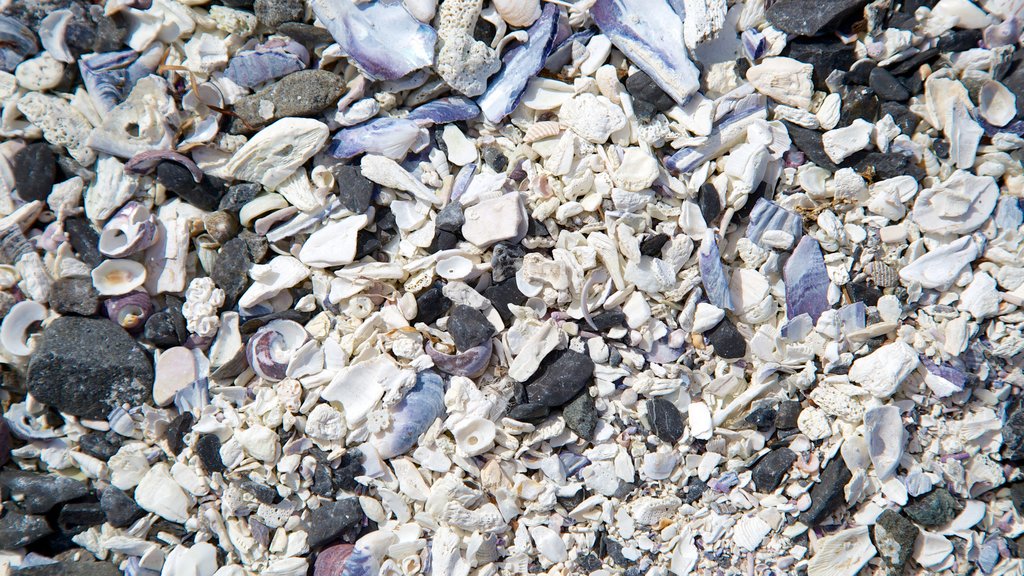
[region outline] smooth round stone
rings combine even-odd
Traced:
[[[758,460],[752,470],[752,478],[758,492],[773,492],[778,486],[796,459],[796,454],[788,448],[783,447],[772,451]]]
[[[659,112],[664,112],[675,105],[675,101],[657,85],[649,75],[642,71],[638,71],[625,79],[625,88],[633,98],[634,111],[638,117],[648,120]]]
[[[747,349],[745,338],[738,331],[730,319],[726,317],[715,326],[705,333],[706,340],[714,347],[716,355],[725,359],[738,359],[745,356]]]
[[[682,415],[676,406],[671,402],[662,398],[654,398],[646,401],[648,423],[651,425],[652,431],[658,438],[667,443],[673,444],[681,438],[684,432],[685,421]]]
[[[458,201],[451,202],[438,212],[435,222],[436,227],[442,230],[453,233],[458,233],[465,222],[465,218],[462,206]]]
[[[37,142],[28,145],[18,151],[14,158],[13,169],[17,193],[25,201],[44,201],[50,193],[56,177],[56,160],[54,155],[47,144],[43,142]]]
[[[774,425],[777,413],[774,408],[763,406],[751,412],[744,420],[753,425],[760,431],[768,431]]]
[[[170,161],[163,161],[157,166],[156,173],[157,181],[184,201],[204,211],[211,212],[218,210],[222,193],[214,188],[206,177],[197,184],[188,168],[176,162]]]
[[[570,350],[551,352],[526,387],[527,398],[530,403],[551,407],[559,407],[569,402],[575,395],[588,386],[592,379],[595,366],[589,356]]]
[[[454,340],[456,347],[459,351],[465,351],[482,344],[488,340],[495,332],[494,326],[490,323],[482,312],[466,305],[456,305],[449,316],[447,327]]]

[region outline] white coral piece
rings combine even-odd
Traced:
[[[185,317],[188,330],[202,337],[213,337],[217,333],[220,323],[218,311],[225,301],[225,292],[221,289],[217,288],[213,280],[207,277],[193,279],[185,293],[186,300],[182,307],[182,313]]]

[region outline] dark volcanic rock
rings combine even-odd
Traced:
[[[455,201],[449,203],[442,209],[438,213],[435,222],[436,227],[440,229],[454,234],[458,234],[465,222],[464,212],[460,202]],[[502,245],[507,246],[507,243]]]
[[[214,434],[202,434],[195,443],[194,450],[198,455],[203,468],[209,473],[222,472],[227,471],[220,456],[221,440]]]
[[[685,420],[676,406],[671,402],[663,398],[654,398],[646,401],[647,419],[655,435],[665,443],[673,444],[681,438],[684,432]]]
[[[948,523],[960,513],[963,508],[952,494],[947,489],[939,487],[920,497],[914,499],[903,508],[903,512],[913,521],[928,528],[942,526]]]
[[[319,508],[310,512],[306,525],[307,538],[310,548],[317,548],[334,541],[348,528],[361,521],[365,516],[356,498],[349,498],[335,502],[323,502]]]
[[[722,209],[722,201],[721,196],[716,187],[710,183],[706,183],[700,186],[698,197],[698,205],[705,222],[709,225],[715,221],[721,213]]]
[[[94,267],[100,264],[104,259],[98,248],[99,239],[99,235],[84,218],[69,218],[64,222],[65,229],[72,247],[82,261],[90,266]]]
[[[58,504],[79,498],[88,494],[88,488],[84,483],[64,476],[32,473],[15,470],[0,471],[0,485],[9,490],[12,495],[22,498],[20,502],[20,508],[29,514],[41,514],[49,512],[52,508]]]
[[[100,506],[110,524],[115,527],[127,527],[147,514],[142,508],[138,506],[134,499],[115,486],[109,485],[103,491],[100,498]]]
[[[659,87],[648,74],[639,71],[626,78],[625,83],[626,89],[633,98],[634,110],[637,116],[647,121],[657,113],[666,111],[676,104],[674,100]]]
[[[262,185],[257,183],[240,183],[229,187],[221,198],[218,206],[218,210],[224,211],[237,214],[244,205],[255,198],[262,190]]]
[[[194,421],[194,416],[189,412],[184,412],[172,420],[165,431],[165,437],[168,444],[168,447],[175,456],[181,453],[185,446],[184,436],[190,431]]]
[[[104,461],[108,460],[116,454],[122,444],[121,437],[113,432],[102,433],[94,432],[82,436],[79,440],[79,449],[83,452]]]
[[[1002,455],[1006,460],[1013,461],[1019,461],[1024,460],[1024,403],[1018,403],[1015,409],[1009,412],[1002,429],[1003,441]]]
[[[286,22],[296,21],[300,22],[304,19],[305,11],[305,3],[301,0],[255,0],[253,4],[255,14],[260,24],[268,28],[274,28]]]
[[[847,92],[842,99],[840,119],[840,126],[848,125],[857,119],[862,119],[873,123],[878,116],[880,108],[879,98],[871,88],[859,86],[853,86]]]
[[[712,345],[716,354],[720,357],[726,359],[737,359],[745,356],[747,349],[745,338],[739,332],[729,318],[723,318],[716,326],[706,332],[706,336],[708,343]]]
[[[875,67],[871,72],[869,78],[870,86],[875,92],[880,99],[888,101],[897,101],[902,102],[908,100],[911,95],[901,81],[884,68]]]
[[[24,147],[15,154],[13,164],[13,172],[16,190],[21,198],[26,201],[45,200],[49,194],[56,178],[56,159],[46,142],[35,142]]]
[[[830,461],[820,475],[818,483],[810,491],[811,506],[798,517],[799,521],[809,526],[814,526],[838,508],[846,504],[844,489],[846,485],[851,479],[852,475],[845,462],[842,458],[837,456]]]
[[[513,276],[501,282],[491,285],[482,294],[489,299],[506,325],[510,325],[514,317],[508,307],[511,304],[518,305],[522,305],[526,302],[527,298],[519,289]]]
[[[659,257],[664,246],[671,238],[666,234],[658,233],[646,236],[640,245],[640,251],[643,256]]]
[[[43,516],[21,514],[13,511],[6,511],[0,519],[0,549],[7,550],[13,550],[30,544],[52,533],[52,530]]]
[[[757,461],[752,470],[752,479],[758,492],[772,492],[777,488],[797,457],[795,453],[788,448],[783,447],[772,451]]]
[[[443,285],[439,283],[435,284],[423,292],[416,298],[417,306],[417,315],[413,321],[417,323],[422,322],[426,324],[432,324],[438,319],[446,314],[452,303],[443,293]]]
[[[560,407],[567,403],[590,383],[594,369],[594,364],[590,357],[571,350],[551,352],[545,359],[536,373],[525,387],[529,402],[550,407]]]
[[[62,317],[53,321],[44,331],[42,342],[31,357],[28,369],[28,389],[36,399],[69,414],[94,419],[105,419],[112,410],[124,403],[135,406],[148,402],[151,396],[154,374],[149,354],[123,329],[109,320],[71,317]]]
[[[866,174],[870,173],[876,181],[895,177],[901,175],[909,175],[917,179],[923,178],[925,174],[924,170],[913,162],[912,158],[897,152],[884,153],[876,152],[870,152],[863,156],[854,166],[859,173]]]
[[[163,161],[156,168],[156,179],[169,190],[186,202],[204,211],[212,212],[218,209],[223,191],[218,189],[210,182],[209,178],[203,178],[199,183],[195,182],[191,172],[182,164],[171,161]]]
[[[184,323],[179,321],[174,313],[167,311],[162,311],[153,314],[146,322],[143,331],[143,339],[161,348],[168,348],[181,345],[187,337],[187,333]]]
[[[891,569],[893,574],[901,574],[913,551],[917,537],[920,531],[918,527],[897,512],[887,508],[876,520],[873,530],[874,540],[880,556]]]
[[[101,524],[105,521],[105,516],[103,511],[99,502],[83,502],[79,503],[71,503],[67,504],[62,507],[58,516],[57,523],[61,530],[68,532],[79,532],[89,526],[93,526]]]
[[[491,273],[493,282],[502,282],[514,276],[521,264],[522,260],[525,255],[525,251],[521,246],[503,242],[494,245],[491,263],[492,268]]]
[[[797,427],[797,420],[801,411],[801,403],[798,401],[787,400],[780,403],[775,420],[776,427],[780,429],[791,429]]]
[[[562,413],[568,427],[580,437],[589,440],[593,440],[593,435],[597,426],[598,418],[594,399],[587,390],[582,390],[577,397],[565,406]]]
[[[339,191],[339,197],[344,207],[352,212],[359,214],[366,212],[371,204],[374,190],[374,184],[363,175],[359,167],[352,165],[338,165],[331,170],[335,178]]]
[[[455,306],[452,310],[447,323],[448,331],[452,336],[458,351],[465,351],[484,343],[494,334],[495,330],[493,326],[482,312],[472,307],[460,304]]]
[[[220,249],[212,267],[211,276],[217,286],[224,290],[226,303],[236,302],[246,288],[249,282],[248,272],[252,265],[248,247],[245,241],[239,238],[234,238],[225,243]]]
[[[852,67],[856,59],[853,45],[844,45],[833,40],[835,39],[797,38],[788,44],[789,57],[813,66],[812,78],[816,89],[823,91],[827,90],[825,80],[835,70],[847,70]],[[854,80],[847,78],[848,83]]]
[[[867,4],[867,0],[780,0],[769,7],[766,13],[767,20],[775,27],[783,31],[800,36],[814,36],[825,33],[836,31],[839,25],[848,17],[852,17]]]
[[[78,278],[71,277],[57,279],[52,285],[48,303],[52,309],[62,315],[68,315],[91,316],[97,313],[100,303],[100,297],[89,278]]]

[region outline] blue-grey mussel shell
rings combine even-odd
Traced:
[[[13,72],[16,66],[28,57],[33,55],[38,51],[38,47],[35,36],[31,30],[15,18],[0,15],[0,71]]]
[[[445,415],[444,386],[441,376],[431,371],[417,373],[416,383],[391,410],[391,427],[376,438],[373,443],[382,458],[387,459],[406,453],[416,445],[420,437],[436,419]]]
[[[822,312],[830,308],[827,295],[830,281],[818,241],[809,236],[804,236],[785,265],[784,276],[786,292],[787,318],[791,319],[805,313],[816,323]]]

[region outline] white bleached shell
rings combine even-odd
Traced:
[[[486,248],[498,242],[521,237],[525,235],[528,223],[526,212],[521,195],[517,192],[512,192],[493,199],[486,200],[464,209],[465,222],[461,230],[464,239],[481,248]]]
[[[994,210],[999,197],[999,186],[991,176],[976,176],[966,171],[957,170],[950,177],[940,184],[921,191],[915,202],[912,214],[913,219],[923,231],[941,234],[966,234],[978,228],[987,220]]]
[[[767,278],[756,270],[745,268],[735,268],[729,282],[729,289],[735,312],[741,321],[753,324],[764,322],[773,316],[777,308],[776,304],[770,293],[770,285]]]
[[[360,162],[360,167],[364,177],[382,186],[410,193],[417,198],[429,204],[433,204],[439,201],[438,195],[428,188],[418,179],[393,160],[380,155],[372,154],[365,154]]]
[[[493,0],[492,4],[496,10],[507,24],[513,27],[525,28],[534,23],[541,14],[540,0]]]
[[[233,155],[223,169],[236,179],[260,183],[273,190],[318,151],[322,148],[329,135],[328,126],[314,119],[290,117],[278,120],[255,135]]]
[[[141,264],[133,260],[121,259],[105,260],[93,270],[91,274],[94,286],[101,295],[107,296],[122,295],[137,289],[145,282],[147,274],[146,268]]]
[[[671,518],[676,512],[682,503],[680,499],[674,496],[658,498],[648,496],[644,496],[639,498],[634,502],[631,513],[631,517],[639,524],[647,526],[655,526],[662,520],[666,518]]]
[[[325,387],[321,395],[324,400],[341,403],[344,407],[344,412],[348,426],[352,428],[362,422],[383,396],[387,385],[402,374],[400,368],[385,356],[378,356],[373,359],[343,368],[334,376],[329,385]]]
[[[584,93],[574,97],[562,105],[559,112],[559,120],[582,138],[592,143],[601,144],[607,141],[611,134],[622,128],[626,125],[626,118],[621,108],[603,96],[599,96],[589,93]]]
[[[200,368],[196,354],[201,354],[183,346],[176,346],[161,353],[156,361],[153,394],[154,403],[159,406],[167,406],[173,401],[176,393],[185,388],[197,380],[200,375]]]
[[[447,155],[450,162],[458,166],[464,166],[477,160],[478,150],[474,142],[465,136],[465,135],[458,127],[453,124],[449,124],[444,127],[442,134],[442,138],[448,150]]]
[[[124,258],[149,247],[157,241],[157,227],[156,216],[150,213],[145,206],[137,202],[129,202],[113,217],[105,225],[99,239],[98,247],[101,253],[112,258]]]
[[[304,263],[310,266],[325,268],[345,265],[354,261],[357,249],[357,239],[358,233],[368,222],[367,214],[360,214],[330,223],[313,233],[303,245],[298,254],[299,259]]]
[[[799,431],[813,441],[821,440],[831,435],[831,427],[826,414],[822,409],[814,407],[802,409],[799,415],[797,424]]]
[[[969,286],[961,294],[957,309],[968,312],[979,321],[998,314],[1001,302],[1001,297],[998,291],[996,281],[988,274],[983,272],[975,274]]]
[[[864,436],[867,443],[869,456],[875,468],[876,474],[881,481],[890,477],[896,470],[903,452],[905,440],[905,431],[898,407],[890,405],[868,408],[864,414]]]
[[[343,438],[347,429],[344,416],[328,404],[322,403],[317,405],[307,417],[305,432],[312,440],[335,441]]]
[[[168,464],[164,462],[158,462],[147,471],[135,489],[134,498],[137,504],[146,511],[153,513],[169,521],[180,524],[185,523],[189,517],[189,511],[192,505],[190,498],[171,476]]]
[[[243,430],[236,431],[234,436],[249,455],[263,462],[272,462],[276,460],[280,450],[278,434],[272,429],[262,425],[257,424]]]
[[[8,354],[22,357],[29,356],[32,350],[28,345],[29,330],[31,326],[45,319],[47,315],[47,311],[45,307],[37,302],[29,300],[25,300],[14,305],[7,313],[0,325],[0,344]]]
[[[403,4],[408,11],[417,19],[425,23],[429,23],[433,18],[435,14],[437,6],[437,0],[403,0]]]
[[[819,539],[816,544],[816,549],[808,564],[808,576],[854,576],[859,573],[862,567],[875,556],[877,552],[871,541],[868,526],[859,526]]]
[[[572,85],[553,79],[538,77],[530,80],[524,93],[521,102],[523,106],[530,109],[540,111],[554,110],[574,96],[574,90]]]
[[[551,529],[545,526],[536,526],[529,528],[529,532],[539,553],[546,559],[553,563],[565,561],[567,557],[567,549],[565,544],[558,533]]]
[[[178,113],[175,101],[168,93],[169,83],[163,78],[152,74],[138,81],[125,101],[119,104],[104,115],[102,124],[98,125],[88,138],[88,145],[95,150],[123,158],[130,158],[141,152],[174,148],[174,132],[170,123],[177,120]]]
[[[822,145],[825,152],[832,161],[838,164],[853,154],[869,147],[874,129],[874,125],[862,119],[856,119],[848,126],[831,130],[822,134]]]
[[[914,560],[926,569],[936,567],[943,563],[949,555],[953,552],[954,548],[953,544],[948,539],[941,535],[926,531],[921,531],[916,540],[913,555]]]
[[[437,275],[447,280],[459,281],[467,279],[474,275],[475,268],[473,264],[468,258],[458,255],[448,257],[438,260],[435,266],[435,271]]]
[[[96,155],[92,148],[86,144],[93,128],[87,119],[65,99],[36,92],[30,92],[17,100],[17,108],[30,122],[42,130],[44,138],[52,144],[66,148],[71,156],[82,166],[91,166],[96,159]]]
[[[59,85],[64,73],[64,64],[45,51],[34,58],[24,61],[15,68],[15,76],[22,87],[28,90],[49,90]]]
[[[41,43],[47,53],[57,60],[64,63],[72,63],[76,60],[66,44],[66,35],[68,24],[73,20],[73,13],[67,9],[61,9],[50,12],[40,23],[38,32]]]
[[[310,270],[298,260],[289,256],[277,256],[265,265],[253,265],[249,273],[254,282],[239,299],[239,305],[244,308],[248,308],[273,297],[281,291],[294,286],[309,276]]]
[[[697,303],[692,331],[696,333],[702,333],[714,327],[725,317],[725,311],[718,307],[708,303],[701,302]]]
[[[709,439],[713,436],[714,426],[711,411],[707,404],[700,402],[692,402],[688,409],[688,424],[690,428],[691,434],[694,438],[705,440]]]
[[[979,111],[983,118],[992,125],[1001,127],[1007,125],[1017,115],[1016,96],[1006,86],[994,80],[988,80],[981,87],[978,98],[978,105]]]
[[[747,79],[757,91],[781,103],[804,109],[809,109],[814,89],[811,77],[813,70],[813,66],[787,57],[770,57],[762,60],[760,64],[750,67],[746,74]]]
[[[673,453],[666,453],[658,452],[656,453],[649,453],[644,456],[643,464],[641,469],[646,477],[652,480],[663,480],[669,478],[678,463],[679,457]]]
[[[563,129],[560,123],[555,121],[541,121],[533,124],[525,131],[523,138],[523,142],[528,143],[532,143],[541,140],[559,135]]]
[[[118,159],[111,156],[103,156],[96,164],[96,177],[89,187],[85,195],[85,212],[90,219],[99,222],[107,219],[129,200],[135,193],[137,189],[137,180],[125,174],[124,165]]]
[[[494,423],[488,419],[477,417],[472,417],[459,422],[452,430],[457,445],[460,451],[467,456],[475,456],[485,453],[494,446],[496,431]]]
[[[898,340],[883,346],[866,356],[859,358],[854,362],[849,371],[850,380],[860,385],[877,398],[887,398],[896,392],[905,379],[917,368],[920,362],[917,352],[912,347],[902,340]]]
[[[639,148],[629,148],[625,152],[620,164],[612,173],[612,178],[617,187],[632,192],[637,192],[648,189],[655,181],[660,173],[657,159]]]
[[[980,248],[972,237],[965,236],[949,244],[943,244],[900,269],[899,273],[900,279],[907,283],[915,282],[926,288],[938,289],[943,291],[948,289],[960,274],[962,269],[977,258],[980,252]]]
[[[749,552],[753,552],[760,546],[764,539],[771,531],[771,526],[762,519],[755,516],[745,516],[738,520],[733,530],[733,541],[739,547]]]

